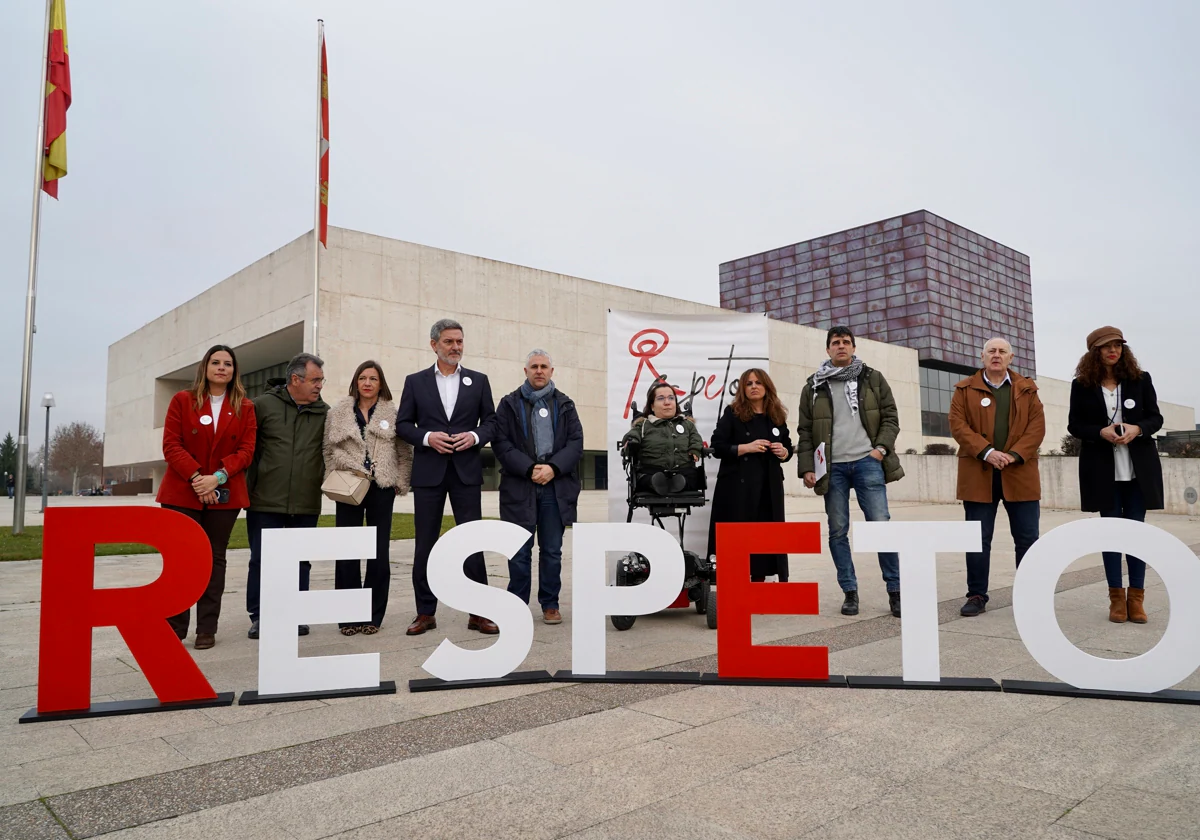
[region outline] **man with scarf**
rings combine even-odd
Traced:
[[[889,521],[885,484],[902,478],[904,473],[894,449],[899,430],[898,411],[890,387],[881,373],[867,366],[854,354],[856,344],[850,328],[835,325],[827,334],[828,359],[806,382],[799,404],[796,449],[799,474],[807,487],[824,497],[829,529],[829,544],[843,596],[842,615],[856,615],[859,611],[858,586],[848,538],[850,521],[849,496],[851,488],[867,521]],[[892,615],[901,616],[898,554],[888,552],[879,554],[879,563],[887,591]],[[824,458],[825,472],[818,480],[815,465],[819,456]]]
[[[500,401],[496,415],[496,433],[491,446],[501,468],[500,516],[503,521],[512,522],[536,534],[539,554],[539,577],[538,598],[545,624],[561,624],[560,604],[562,544],[565,527],[574,523],[581,485],[577,469],[583,453],[583,429],[572,399],[557,389],[553,381],[553,362],[548,352],[539,348],[529,352],[524,370],[527,381]],[[509,561],[510,582],[507,589],[528,603],[530,598],[533,536]]]

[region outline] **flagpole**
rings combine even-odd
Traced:
[[[25,318],[19,423],[17,445],[16,480],[12,532],[14,536],[24,533],[24,520],[28,464],[31,375],[36,298],[38,259],[40,241],[40,215],[45,159],[45,124],[47,76],[52,0],[47,0],[42,42],[42,61],[38,79],[39,86],[38,97],[39,102],[35,168]]]
[[[322,66],[323,20],[318,18],[317,24],[318,28],[316,67],[317,84],[315,141],[316,145],[314,183],[314,224],[312,234],[313,307],[312,316],[312,353],[319,356],[319,273],[321,182],[320,174],[322,143]]]

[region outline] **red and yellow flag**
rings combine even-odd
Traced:
[[[71,103],[71,89],[65,14],[65,0],[53,0],[51,12],[45,110],[45,132],[44,143],[43,190],[52,197],[58,198],[58,180],[67,175],[66,113]]]
[[[320,87],[321,139],[319,163],[320,206],[319,211],[319,240],[327,249],[329,158],[329,106],[326,49],[323,28],[320,37]]]

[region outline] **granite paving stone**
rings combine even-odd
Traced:
[[[687,728],[685,724],[624,708],[617,708],[518,732],[499,738],[499,742],[507,746],[560,765],[571,765],[638,744],[664,737]]]
[[[1128,787],[1118,783],[1102,787],[1066,814],[1061,821],[1062,826],[1103,837],[1124,840],[1160,840],[1164,838],[1193,838],[1200,835],[1200,800],[1193,796],[1174,796]]]
[[[16,840],[70,840],[70,836],[49,810],[39,801],[32,801],[0,808],[0,837]]]

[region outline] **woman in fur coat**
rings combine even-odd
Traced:
[[[372,359],[359,365],[350,384],[348,396],[341,399],[328,413],[325,426],[324,459],[326,472],[334,470],[355,471],[370,478],[369,490],[360,505],[337,502],[335,521],[337,527],[362,527],[365,518],[366,526],[377,528],[376,558],[367,561],[365,584],[372,590],[372,613],[370,624],[341,624],[341,633],[346,636],[377,633],[382,625],[388,599],[390,583],[390,544],[393,507],[396,495],[406,495],[410,488],[412,447],[397,436],[394,426],[397,412],[381,366]],[[362,589],[361,560],[345,559],[336,562],[335,585],[337,589]]]

